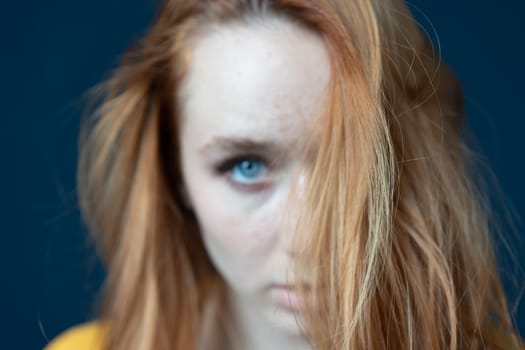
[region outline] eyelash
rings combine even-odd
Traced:
[[[255,155],[242,155],[240,156],[236,156],[232,158],[226,160],[218,165],[216,168],[217,171],[222,174],[232,169],[234,165],[246,160],[251,161],[257,161],[263,163],[267,166],[268,166],[266,159],[263,157]]]

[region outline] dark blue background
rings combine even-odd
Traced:
[[[2,167],[4,201],[1,261],[2,269],[0,347],[7,349],[39,349],[66,327],[82,322],[90,317],[98,288],[104,272],[87,242],[76,205],[75,182],[76,150],[79,121],[83,107],[82,94],[108,74],[125,48],[144,31],[151,21],[158,1],[102,0],[81,1],[51,0],[41,1],[4,2],[1,11],[1,89],[4,161]],[[454,70],[464,84],[469,120],[482,152],[493,169],[514,210],[521,215],[525,212],[524,121],[523,105],[525,76],[523,15],[525,11],[525,2],[504,0],[498,2],[474,0],[418,0],[411,3],[412,11],[437,43],[436,30],[444,59]],[[510,238],[515,261],[524,262],[525,254],[518,240]],[[521,334],[525,335],[525,308],[522,303],[516,312]],[[504,271],[516,270],[508,253],[503,252]],[[514,298],[517,291],[506,277],[507,292]],[[524,225],[518,223],[519,236],[523,233]],[[517,285],[524,284],[519,275]]]

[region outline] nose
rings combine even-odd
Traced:
[[[305,192],[305,174],[303,173],[301,173],[298,178],[298,196],[301,202],[304,200]]]
[[[289,188],[289,194],[282,210],[282,221],[280,239],[283,250],[290,256],[292,257],[296,256],[296,250],[294,243],[295,226],[299,219],[301,209],[302,211],[305,197],[306,185],[306,175],[302,172],[300,173],[296,173],[292,178],[292,182]]]

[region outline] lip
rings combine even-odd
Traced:
[[[270,293],[272,298],[280,308],[287,310],[287,311],[295,313],[300,312],[303,307],[299,301],[295,286],[291,285],[283,284],[272,284],[270,287]]]

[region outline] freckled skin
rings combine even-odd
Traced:
[[[243,325],[243,340],[248,348],[294,349],[307,348],[304,343],[296,339],[299,331],[292,314],[277,307],[265,288],[272,283],[285,283],[286,270],[290,262],[290,236],[283,224],[283,207],[289,194],[291,181],[296,181],[294,175],[302,166],[298,157],[299,145],[307,135],[307,128],[320,111],[330,74],[328,53],[321,37],[283,19],[269,18],[261,22],[224,25],[198,39],[194,46],[193,60],[179,97],[183,102],[183,125],[180,137],[184,186],[189,198],[190,205],[196,214],[207,250],[217,268],[231,288],[232,297]],[[214,165],[223,159],[209,159],[198,153],[200,148],[218,136],[239,136],[258,139],[277,139],[287,153],[286,162],[265,177],[269,185],[260,191],[248,192],[233,186],[227,175],[214,173]]]

